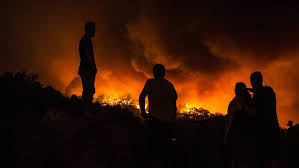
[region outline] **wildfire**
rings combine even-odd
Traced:
[[[140,110],[140,108],[139,104],[137,100],[135,100],[129,96],[124,97],[112,96],[106,96],[102,95],[97,98],[93,101],[100,103],[105,106],[107,105],[114,106],[128,107],[128,106],[136,108],[138,110]],[[210,115],[211,113],[207,110],[196,104],[187,104],[183,107],[180,107],[179,105],[178,112],[178,113],[188,115]],[[146,103],[145,108],[148,109],[148,104],[147,105]]]
[[[133,105],[136,103],[132,100],[134,99],[128,98],[121,98],[113,96],[107,97],[103,96],[99,96],[96,100],[96,102],[98,102],[104,105],[108,105],[113,106],[118,105],[125,106],[129,105]]]
[[[105,106],[105,105],[116,106],[118,105],[122,107],[132,106],[139,110],[140,108],[139,103],[138,105],[138,101],[135,100],[128,96],[126,97],[109,96],[104,96],[102,95],[95,99],[95,102],[98,102]],[[145,107],[147,110],[148,105],[146,103]]]
[[[184,119],[201,120],[210,118],[220,116],[222,116],[222,114],[218,113],[212,113],[205,109],[200,107],[199,106],[195,104],[195,105],[186,104],[184,108],[181,109],[177,117],[180,119]]]
[[[202,108],[203,106],[196,104],[186,104],[185,107],[181,107],[179,110],[179,113],[187,114],[191,115],[198,114],[199,111],[205,110],[206,109]]]

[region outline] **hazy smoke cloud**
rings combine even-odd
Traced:
[[[298,107],[297,87],[299,75],[297,75],[298,51],[299,9],[297,4],[286,3],[243,1],[222,1],[218,0],[204,1],[189,0],[185,1],[177,0],[132,0],[128,1],[118,0],[103,0],[71,1],[67,0],[37,1],[32,0],[27,2],[13,1],[1,2],[0,21],[4,24],[0,27],[1,41],[1,62],[0,71],[27,71],[39,73],[44,83],[52,85],[69,95],[74,93],[79,94],[81,90],[81,81],[77,74],[79,62],[78,47],[79,40],[83,34],[83,26],[86,21],[94,21],[98,24],[94,44],[96,60],[99,71],[96,82],[97,94],[114,94],[121,95],[130,94],[137,97],[146,79],[152,76],[152,66],[157,63],[165,64],[167,70],[166,77],[175,84],[180,96],[179,103],[183,104],[187,102],[200,102],[214,110],[225,113],[229,101],[233,96],[233,88],[236,81],[245,81],[250,87],[248,79],[251,72],[259,69],[264,73],[267,84],[272,85],[278,96],[278,107],[281,121],[285,122],[292,117],[299,122],[299,115],[295,114]]]

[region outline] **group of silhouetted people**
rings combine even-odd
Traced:
[[[227,147],[228,157],[233,160],[243,160],[242,163],[233,163],[240,167],[246,159],[279,159],[279,145],[280,129],[277,118],[276,109],[276,99],[274,91],[271,87],[263,85],[263,78],[261,72],[253,72],[250,77],[252,88],[247,88],[245,84],[241,82],[237,83],[235,87],[235,96],[229,104],[225,127],[224,139],[224,143]],[[142,116],[150,121],[153,134],[166,127],[166,131],[171,132],[170,127],[173,122],[176,118],[177,107],[176,106],[177,94],[173,84],[164,78],[165,74],[165,67],[160,64],[156,64],[153,68],[154,78],[147,80],[139,98],[139,102]],[[92,117],[92,113],[89,111],[95,91],[94,83],[97,70],[94,57],[92,42],[91,38],[95,36],[95,23],[89,21],[85,26],[85,33],[80,42],[79,51],[81,60],[78,74],[81,76],[83,88],[82,98],[84,106],[84,114],[88,117]],[[145,98],[148,97],[149,103],[148,113],[146,113],[145,106]],[[256,163],[264,166],[269,163]]]
[[[263,167],[271,167],[271,160],[278,160],[280,157],[280,129],[277,117],[276,108],[276,97],[272,88],[268,86],[263,86],[263,78],[261,72],[253,72],[250,77],[252,88],[247,88],[245,84],[241,82],[237,83],[235,89],[235,96],[229,105],[228,110],[225,127],[224,142],[228,147],[228,157],[233,160],[239,160],[234,163],[238,167],[245,167],[242,165],[248,165],[250,160],[255,160],[260,162],[251,163]],[[249,91],[253,94],[252,99]],[[269,161],[260,161],[265,159]]]

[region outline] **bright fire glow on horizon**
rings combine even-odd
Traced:
[[[228,105],[234,96],[234,87],[236,82],[240,81],[244,81],[249,88],[250,84],[249,78],[244,78],[250,75],[253,69],[236,72],[238,75],[228,73],[222,77],[213,84],[213,89],[208,92],[201,92],[200,89],[203,86],[195,86],[191,81],[187,81],[184,83],[177,82],[171,78],[170,80],[174,85],[178,93],[177,107],[179,113],[192,114],[195,109],[205,109],[214,114],[219,113],[226,114]],[[97,75],[97,79],[95,84],[96,88],[96,93],[93,100],[103,102],[110,105],[132,105],[138,109],[139,109],[138,98],[141,91],[146,80],[137,80],[132,77],[126,80],[132,80],[132,82],[128,84],[106,76],[106,71],[99,68],[101,70]],[[287,93],[280,91],[281,86],[278,80],[272,77],[272,68],[263,70],[265,76],[270,77],[265,79],[265,85],[271,84],[277,95],[277,110],[280,121],[280,124],[283,128],[289,119],[289,117],[280,112],[285,110],[283,104],[288,103],[289,99],[281,99],[281,96]],[[74,75],[78,83],[75,88],[72,89],[68,95],[74,94],[80,96],[82,91],[81,80],[78,76],[75,70]],[[283,64],[277,64],[276,67],[287,66]]]
[[[290,9],[287,5],[281,5],[282,2],[276,3],[271,3],[271,8],[257,8],[249,3],[244,3],[240,9],[240,3],[219,1],[219,6],[215,5],[214,1],[183,1],[140,0],[127,2],[121,0],[113,1],[109,0],[63,1],[48,0],[40,1],[31,0],[26,2],[8,1],[3,1],[1,20],[4,24],[0,29],[2,39],[0,47],[2,55],[0,72],[19,72],[38,73],[42,83],[53,87],[68,96],[73,94],[81,96],[81,80],[77,73],[80,61],[78,50],[78,44],[84,33],[84,24],[88,21],[96,21],[96,35],[93,41],[93,45],[98,72],[95,85],[96,89],[95,99],[104,94],[104,100],[110,104],[128,104],[133,103],[136,107],[139,95],[147,79],[152,77],[152,68],[154,64],[160,63],[166,66],[166,79],[172,82],[178,93],[177,107],[179,111],[187,111],[192,112],[193,107],[206,109],[213,113],[227,114],[228,105],[234,96],[234,89],[236,82],[243,82],[250,88],[249,75],[255,71],[261,71],[264,77],[265,84],[273,88],[277,97],[277,112],[280,126],[285,127],[289,119],[299,124],[299,114],[297,110],[299,106],[299,92],[298,88],[299,78],[298,68],[299,62],[298,36],[299,32],[298,16],[295,8]],[[122,100],[128,97],[133,100]]]
[[[94,99],[94,102],[98,102],[104,105],[116,106],[117,105],[126,107],[127,106],[132,106],[139,110],[140,110],[140,107],[138,101],[133,99],[129,97],[123,97],[111,96],[107,97],[103,95]],[[202,107],[204,107],[203,105],[193,104],[186,104],[185,106],[181,106],[178,110],[178,113],[193,114],[197,113],[196,112],[196,109],[204,109],[209,110],[207,109]],[[148,107],[148,103],[145,104],[145,109],[149,108]]]

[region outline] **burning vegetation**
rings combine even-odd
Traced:
[[[94,99],[94,103],[98,103],[104,106],[119,106],[122,108],[127,108],[135,112],[139,112],[140,107],[139,106],[138,101],[133,99],[132,97],[128,96],[122,97],[101,95]],[[177,114],[177,118],[183,120],[201,120],[210,118],[218,116],[223,116],[223,114],[219,113],[212,113],[206,109],[193,105],[186,104],[185,107],[179,109]],[[146,110],[148,110],[148,104],[145,105]]]

